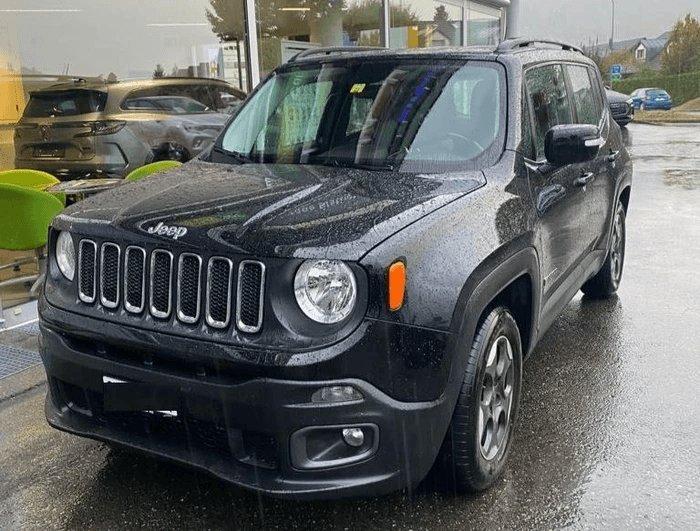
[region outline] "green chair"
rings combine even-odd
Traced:
[[[43,250],[47,242],[48,228],[53,218],[65,208],[58,199],[50,194],[22,186],[0,183],[0,249],[15,251],[22,251],[35,250],[40,272],[43,272],[44,256]],[[38,281],[41,275],[29,275],[11,279],[0,282],[0,288],[12,285],[33,282],[32,293],[38,286]],[[11,268],[18,269],[18,261],[11,264],[0,266],[0,270]],[[0,298],[0,329],[3,324],[2,302]],[[19,264],[29,262],[25,260]]]
[[[60,183],[59,180],[49,173],[37,170],[27,169],[14,169],[0,172],[0,184],[11,184],[24,187],[31,188],[38,191],[43,191],[52,186]],[[65,194],[54,194],[61,202],[65,205]]]
[[[166,172],[182,165],[182,162],[171,160],[164,160],[155,162],[139,167],[128,174],[125,178],[125,180],[132,182],[138,181],[152,174]]]

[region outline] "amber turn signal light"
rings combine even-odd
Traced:
[[[406,282],[406,265],[402,262],[395,262],[388,268],[388,306],[391,311],[398,311],[403,306],[405,294]]]

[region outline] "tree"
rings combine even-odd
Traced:
[[[685,18],[678,21],[673,28],[666,50],[662,58],[662,66],[665,73],[672,74],[680,74],[700,69],[700,22],[688,13]]]
[[[157,79],[165,77],[165,72],[162,65],[161,64],[157,64],[155,69],[153,73],[153,79]]]
[[[433,21],[438,22],[449,22],[449,16],[444,5],[441,4],[436,7]]]

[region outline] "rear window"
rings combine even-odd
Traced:
[[[31,94],[29,101],[24,112],[24,116],[31,118],[73,116],[103,111],[107,98],[107,93],[105,92],[90,90],[70,90],[66,91],[44,92]]]

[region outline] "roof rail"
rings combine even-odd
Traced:
[[[537,44],[543,44],[561,47],[563,50],[583,53],[583,50],[580,48],[562,41],[543,39],[519,38],[505,40],[500,43],[496,50],[496,51],[500,53],[509,51],[513,51],[524,48],[533,47]]]
[[[290,58],[288,62],[293,62],[299,59],[315,55],[329,55],[333,53],[373,51],[386,49],[382,47],[364,46],[337,46],[335,47],[326,47],[312,48],[302,51]]]

